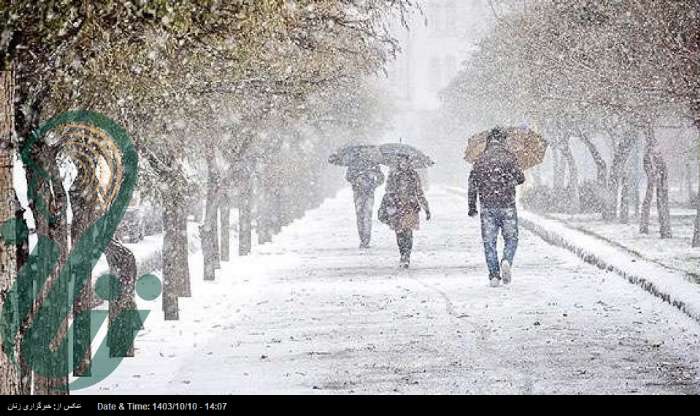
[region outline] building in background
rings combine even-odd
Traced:
[[[397,36],[401,42],[402,52],[389,68],[388,90],[392,92],[396,114],[393,127],[384,139],[388,141],[402,141],[424,149],[438,162],[438,166],[430,171],[431,176],[445,179],[454,173],[460,149],[456,149],[454,143],[448,143],[435,122],[440,108],[439,92],[445,88],[458,72],[462,63],[474,49],[478,41],[494,21],[487,0],[426,0],[421,3],[423,14],[415,14],[410,22],[410,30],[397,28]],[[456,168],[464,169],[463,163]],[[450,163],[442,163],[448,159]]]

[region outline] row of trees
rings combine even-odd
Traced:
[[[669,0],[642,2],[630,0],[602,1],[578,0],[565,2],[556,0],[528,1],[490,1],[496,20],[493,30],[481,42],[458,76],[442,95],[448,121],[452,122],[455,131],[464,131],[463,121],[476,119],[483,125],[510,123],[518,125],[524,122],[542,131],[550,143],[555,163],[555,191],[568,195],[567,204],[573,213],[580,210],[578,161],[571,150],[571,143],[577,140],[585,146],[596,166],[595,195],[602,216],[609,221],[618,220],[624,223],[629,220],[630,170],[635,149],[643,148],[643,168],[647,178],[646,191],[641,203],[640,231],[648,234],[651,210],[655,196],[662,238],[670,238],[672,234],[669,207],[669,168],[659,147],[659,130],[666,126],[700,129],[700,4],[696,1],[678,2]],[[598,145],[601,140],[609,142],[613,150],[609,159]],[[700,247],[700,206],[693,244]],[[677,146],[698,148],[686,138],[677,137]],[[569,180],[567,184],[561,183],[566,176]]]
[[[163,206],[164,236],[163,259],[163,307],[166,319],[178,319],[178,298],[191,295],[187,228],[188,198],[202,188],[206,206],[200,230],[204,260],[203,279],[214,280],[221,261],[229,259],[229,213],[233,204],[239,209],[239,253],[250,253],[253,216],[257,216],[258,235],[262,243],[327,192],[323,178],[324,161],[333,147],[370,136],[383,122],[380,96],[371,79],[397,51],[397,44],[387,29],[388,20],[401,19],[413,6],[410,0],[373,0],[358,2],[339,0],[241,0],[223,2],[215,0],[81,1],[44,2],[9,0],[0,2],[0,18],[3,24],[0,40],[0,160],[0,223],[24,215],[13,188],[12,165],[16,150],[40,123],[55,114],[74,109],[88,109],[104,113],[124,126],[135,143],[141,160],[139,189]],[[59,265],[52,269],[45,286],[55,281],[82,229],[102,214],[79,197],[94,190],[79,188],[95,181],[75,180],[69,194],[64,190],[60,172],[64,142],[60,138],[54,144],[39,144],[33,151],[50,174],[50,186],[41,191],[44,199],[61,221],[39,222],[38,207],[30,200],[37,234],[51,237],[60,247]],[[14,366],[5,354],[0,355],[0,392],[4,394],[67,394],[69,368],[75,376],[90,376],[90,320],[67,320],[62,325],[61,335],[73,324],[75,351],[88,350],[83,356],[63,357],[54,365],[65,370],[62,377],[43,377],[25,366]],[[133,253],[113,239],[106,252],[112,271],[129,290],[110,304],[110,315],[133,306],[133,284],[137,274]],[[0,258],[0,308],[7,300],[6,296],[26,258],[27,238],[18,243],[5,241]],[[74,317],[94,304],[90,283],[70,294],[66,286],[64,300],[73,306]],[[65,213],[70,199],[74,228],[69,231]],[[128,328],[110,328],[111,338],[120,339],[119,331],[132,331]],[[111,353],[129,355],[134,351],[115,347]],[[22,351],[13,352],[20,363]],[[38,293],[35,308],[43,301]]]

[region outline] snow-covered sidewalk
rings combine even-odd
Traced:
[[[181,300],[180,322],[163,322],[158,301],[145,305],[154,310],[137,342],[136,357],[125,361],[114,374],[93,388],[75,392],[100,394],[253,393],[696,393],[700,390],[696,364],[700,355],[700,325],[682,313],[614,274],[587,264],[568,251],[550,246],[532,233],[523,231],[512,286],[494,289],[488,287],[477,220],[467,219],[465,199],[436,186],[428,195],[435,221],[423,224],[416,236],[412,270],[398,271],[394,237],[386,227],[376,224],[372,250],[358,251],[351,196],[348,189],[284,230],[274,243],[258,248],[256,255],[225,264],[214,283],[202,282],[200,257],[192,260],[193,298]]]
[[[631,282],[640,286],[652,294],[677,307],[691,317],[700,322],[700,284],[683,271],[674,269],[641,256],[630,253],[628,249],[608,241],[592,233],[586,233],[555,219],[550,219],[528,212],[522,212],[521,217],[523,225],[550,243],[568,249],[587,262],[606,270],[613,271]],[[658,245],[664,245],[662,240]]]
[[[576,215],[560,214],[547,214],[541,216],[561,222],[569,227],[614,245],[634,257],[655,263],[669,269],[677,271],[693,279],[700,281],[700,250],[691,246],[694,230],[695,212],[687,209],[672,209],[671,214],[671,220],[674,238],[661,240],[659,236],[659,228],[658,221],[653,211],[650,226],[650,233],[646,235],[640,234],[638,221],[632,219],[629,224],[612,223],[601,219],[600,214],[580,214]]]

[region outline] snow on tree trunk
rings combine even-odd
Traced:
[[[649,234],[650,217],[655,188],[657,182],[656,178],[655,167],[653,162],[652,151],[648,143],[647,146],[643,161],[644,170],[647,177],[647,182],[645,195],[641,206],[640,225],[640,233],[645,234]]]
[[[256,179],[254,184],[256,191],[256,228],[258,239],[258,244],[265,244],[272,242],[272,223],[274,213],[272,207],[272,190],[274,180],[268,173],[269,168],[259,163],[255,177]]]
[[[129,341],[133,339],[133,332],[141,328],[142,324],[136,310],[136,305],[134,297],[137,268],[135,257],[131,251],[118,241],[112,240],[108,243],[105,254],[111,273],[118,281],[119,285],[110,285],[110,298],[112,299],[109,303],[109,325],[107,335],[107,343],[111,357],[134,357],[133,343]],[[168,318],[168,311],[166,311],[166,321]],[[177,315],[177,309],[173,312]]]
[[[552,186],[553,190],[560,190],[565,187],[564,183],[565,173],[565,162],[562,155],[561,150],[555,148],[553,152],[553,179]]]
[[[14,86],[13,71],[0,71],[0,224],[14,219],[17,210],[15,193],[13,185],[13,165],[14,155],[12,139],[14,127]],[[9,290],[14,284],[17,277],[17,251],[13,243],[1,241],[2,246],[0,252],[0,310],[5,307],[5,303],[13,301],[17,305],[16,299],[9,299],[8,296],[13,296]],[[0,353],[0,394],[7,395],[22,394],[21,372],[17,366],[11,363],[6,353]],[[13,352],[15,362],[19,362],[19,349]],[[13,319],[19,319],[17,308],[15,305]]]
[[[617,216],[618,202],[620,198],[620,192],[621,184],[626,173],[627,164],[634,144],[635,138],[631,132],[626,132],[623,136],[617,143],[614,154],[610,174],[610,178],[608,182],[609,190],[609,199],[606,204],[606,209],[603,214],[603,218],[608,221],[614,220]]]
[[[272,222],[274,213],[271,208],[271,197],[269,194],[269,190],[261,188],[258,194],[257,206],[258,206],[256,219],[258,239],[258,244],[264,244],[272,242]]]
[[[219,270],[221,267],[220,244],[219,223],[220,219],[219,214],[221,202],[221,196],[217,193],[214,205],[214,218],[212,224],[212,232],[211,236],[212,240],[213,260],[215,270]]]
[[[630,193],[630,177],[626,174],[622,176],[621,191],[620,203],[619,216],[619,220],[621,224],[629,224],[630,206],[629,207]]]
[[[252,179],[250,170],[245,169],[241,175],[240,181],[239,204],[239,256],[246,256],[250,254],[252,250]]]
[[[569,181],[567,187],[569,206],[569,213],[574,214],[579,213],[581,209],[580,205],[579,188],[579,182],[578,171],[574,157],[569,144],[569,140],[565,139],[561,145],[561,150],[563,155],[566,160],[566,165],[568,166],[569,174]]]
[[[21,379],[20,394],[29,396],[32,392],[33,376],[33,372],[30,366],[24,360],[20,360],[20,371]],[[26,235],[17,235],[18,241],[16,254],[17,272],[21,269],[29,259],[29,237],[27,233]],[[15,193],[15,202],[17,209],[15,215],[16,224],[25,223],[24,216],[25,211],[22,207]],[[28,328],[28,320],[25,320],[21,325],[19,334],[20,338],[25,334]],[[24,302],[30,304],[33,299],[33,291],[28,291],[31,293],[26,293]],[[20,356],[21,358],[21,343],[18,342]]]
[[[667,165],[662,155],[657,146],[658,145],[653,124],[648,123],[645,134],[648,148],[648,155],[652,168],[650,171],[652,175],[647,177],[648,181],[655,182],[657,209],[660,233],[660,238],[665,239],[672,238],[669,196],[668,173]],[[647,210],[650,211],[651,199]],[[648,223],[647,225],[647,234],[648,232]],[[649,219],[647,216],[647,223]]]
[[[168,296],[191,297],[191,288],[189,264],[188,219],[187,178],[178,169],[172,169],[166,172],[166,186],[162,187],[164,236],[163,249],[163,280],[171,280],[174,293],[168,293]],[[170,159],[169,166],[178,166],[178,158],[169,153]]]
[[[220,205],[220,254],[220,260],[226,262],[230,261],[230,215],[231,209],[230,202],[227,196],[224,196]]]
[[[200,227],[200,236],[204,267],[203,274],[204,280],[209,281],[215,280],[215,272],[217,268],[218,256],[218,247],[216,235],[216,224],[218,220],[217,192],[218,182],[218,173],[214,164],[214,160],[213,155],[208,155],[207,160],[207,168],[208,176],[205,215],[203,223]]]
[[[632,147],[630,165],[630,196],[634,210],[634,215],[638,218],[640,214],[641,204],[641,193],[640,188],[642,179],[641,168],[640,142],[636,139]]]
[[[597,175],[596,176],[596,182],[598,186],[598,198],[603,202],[611,200],[611,197],[607,194],[609,193],[607,182],[608,171],[607,164],[593,141],[583,131],[579,130],[579,137],[583,143],[584,143],[592,157],[596,166]],[[606,203],[602,203],[602,214],[605,218],[608,209],[605,208],[609,205]]]
[[[173,237],[172,243],[174,247],[174,261],[176,265],[178,273],[178,296],[183,297],[191,297],[191,285],[189,265],[189,250],[187,221],[186,202],[184,197],[175,201],[175,211],[173,216],[177,229],[177,233]]]
[[[683,172],[684,177],[681,185],[685,188],[685,192],[688,202],[691,203],[693,202],[694,193],[693,184],[693,169],[694,159],[692,156],[692,152],[689,152]]]
[[[697,138],[698,146],[698,185],[696,201],[697,208],[693,238],[693,247],[700,247],[700,134]],[[697,125],[700,131],[700,116]]]
[[[579,134],[581,141],[584,143],[592,157],[596,166],[597,176],[597,182],[601,187],[606,188],[607,186],[607,164],[599,151],[597,147],[593,142],[588,135],[580,131]]]
[[[672,231],[670,217],[669,192],[668,185],[668,172],[666,163],[657,147],[657,141],[655,136],[654,127],[650,123],[647,127],[645,132],[646,138],[646,150],[644,158],[644,168],[647,175],[647,190],[642,207],[642,212],[640,220],[640,232],[644,234],[648,234],[650,221],[651,207],[654,195],[656,190],[657,207],[660,230],[660,238],[665,239],[672,238]]]
[[[180,245],[187,244],[186,235],[181,228],[181,217],[183,216],[181,198],[174,195],[169,195],[164,198],[163,222],[164,232],[162,255],[163,269],[163,277],[162,308],[166,320],[177,320],[179,306],[178,297],[187,292],[189,288],[189,277],[187,259],[181,260],[182,252]]]
[[[282,229],[282,198],[280,194],[279,189],[275,188],[274,192],[271,196],[270,206],[271,214],[271,231],[272,235],[276,235],[280,233]]]
[[[669,182],[667,165],[661,154],[657,151],[655,155],[657,171],[657,207],[660,230],[660,237],[663,239],[668,239],[672,238],[672,233],[669,198]]]

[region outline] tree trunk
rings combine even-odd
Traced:
[[[175,320],[179,319],[179,305],[178,298],[180,293],[184,292],[183,287],[186,278],[183,275],[182,265],[179,258],[181,253],[179,247],[182,243],[182,233],[180,227],[181,219],[178,217],[182,214],[174,197],[166,197],[164,200],[163,222],[164,230],[164,234],[162,254],[163,270],[162,309],[164,313],[165,320]]]
[[[659,232],[662,239],[672,238],[673,234],[671,231],[671,213],[669,201],[668,180],[668,169],[665,161],[657,146],[656,135],[653,124],[649,122],[645,131],[647,146],[647,156],[645,156],[645,165],[651,164],[651,169],[647,169],[647,181],[653,183],[652,187],[656,187],[656,204],[659,220]],[[647,201],[650,197],[648,194],[644,201],[648,205],[646,208],[646,235],[649,231],[649,217],[651,209],[651,200]]]
[[[239,256],[246,256],[250,254],[252,250],[252,209],[251,205],[252,199],[252,178],[249,170],[244,169],[241,175],[240,180],[239,205]]]
[[[698,192],[696,200],[697,210],[696,214],[694,231],[693,238],[692,246],[698,248],[696,247],[700,247],[700,135],[698,138],[698,147],[699,151],[698,158]]]
[[[580,213],[579,183],[577,166],[572,152],[570,148],[568,139],[561,144],[561,150],[569,168],[569,181],[567,188],[569,198],[568,199],[570,203],[569,208],[569,213],[574,214]]]
[[[132,252],[122,244],[114,239],[108,243],[105,254],[109,266],[111,275],[117,280],[112,283],[120,282],[118,285],[110,284],[109,323],[107,341],[111,357],[133,357],[134,353],[132,340],[134,331],[138,331],[142,327],[142,323],[136,311],[136,306],[134,295],[137,272],[136,260]],[[122,319],[125,315],[129,319]]]
[[[37,159],[41,166],[48,174],[47,178],[39,180],[38,194],[45,203],[52,218],[47,218],[41,208],[36,205],[34,201],[30,202],[36,225],[38,235],[45,236],[55,244],[58,250],[58,261],[54,264],[49,262],[49,256],[41,256],[44,263],[41,268],[45,273],[36,273],[37,304],[43,313],[43,321],[32,320],[30,331],[37,330],[41,336],[37,336],[36,343],[32,340],[34,346],[53,346],[60,345],[68,335],[68,320],[66,315],[70,315],[69,285],[66,279],[62,279],[60,273],[66,262],[68,254],[68,242],[67,219],[65,213],[67,198],[62,182],[61,177],[54,155],[49,154],[45,145],[37,143]],[[46,376],[35,372],[34,395],[59,395],[68,394],[69,350],[65,347],[65,355],[45,354],[40,355],[35,352],[34,358],[39,362],[32,363],[42,369],[44,373],[58,376]],[[57,333],[49,334],[40,327],[50,327],[58,321]],[[28,183],[32,183],[31,177],[36,174],[27,169]]]
[[[621,224],[629,224],[630,208],[630,177],[626,174],[622,176],[621,191],[620,205],[619,220]]]
[[[16,237],[18,242],[17,247],[17,271],[19,272],[29,259],[29,237],[28,233],[23,234],[16,231]],[[20,394],[29,396],[32,392],[33,376],[33,371],[24,360],[20,360],[21,386],[21,390]],[[20,301],[25,303],[29,308],[33,303],[34,292],[33,283],[29,281],[29,286],[25,286]],[[18,208],[15,216],[16,224],[21,224],[26,231],[26,222],[24,218],[25,211],[22,207],[15,193],[15,203]],[[28,329],[28,321],[25,321],[20,328],[19,337],[22,338]],[[23,355],[20,347],[19,352],[19,357]],[[22,345],[19,341],[16,345]]]
[[[694,195],[693,184],[693,159],[690,153],[686,161],[686,165],[684,171],[683,169],[684,175],[684,179],[681,187],[686,189],[685,193],[687,198],[688,203],[692,205]]]
[[[644,167],[647,174],[647,191],[642,208],[642,212],[640,224],[640,232],[647,235],[649,231],[650,213],[654,190],[656,190],[657,206],[660,230],[660,235],[662,239],[672,238],[672,232],[670,218],[670,214],[668,184],[668,172],[666,164],[661,154],[658,149],[653,125],[650,122],[645,131],[646,139],[646,153],[644,159]]]
[[[579,135],[581,140],[586,146],[594,161],[596,165],[597,175],[597,182],[603,189],[607,188],[607,165],[604,159],[598,150],[595,144],[585,133],[579,130]]]
[[[596,166],[597,175],[596,176],[596,181],[598,188],[596,193],[597,203],[602,202],[600,205],[601,209],[601,215],[605,218],[609,211],[607,202],[612,198],[608,194],[609,192],[607,182],[608,171],[607,164],[595,144],[583,131],[579,129],[579,136],[581,140],[586,146]]]
[[[669,182],[667,165],[662,155],[658,152],[656,152],[655,157],[656,157],[657,177],[657,207],[660,230],[660,237],[663,239],[668,239],[672,238],[672,231],[670,210],[669,197]]]
[[[282,205],[281,196],[279,192],[275,192],[272,197],[271,213],[272,217],[271,226],[272,235],[276,235],[280,233],[282,229]]]
[[[164,189],[163,202],[163,215],[164,235],[162,255],[163,265],[163,311],[168,315],[170,310],[177,309],[177,297],[191,297],[191,290],[188,255],[189,255],[187,228],[187,210],[182,183],[175,178],[168,188]]]
[[[0,71],[0,225],[16,219],[16,214],[18,210],[17,201],[13,185],[13,172],[14,150],[13,142],[14,120],[14,75],[13,70]],[[11,292],[17,278],[18,263],[16,243],[3,240],[0,246],[0,310],[4,311],[8,303],[12,302],[12,318],[15,322],[7,323],[19,328],[19,310],[17,304],[17,294]],[[23,393],[22,382],[22,372],[10,360],[7,353],[0,353],[0,395],[15,395]],[[19,347],[11,354],[16,362],[20,362]],[[20,345],[19,341],[14,345]]]
[[[635,137],[631,132],[627,131],[619,141],[617,141],[617,146],[614,153],[610,175],[610,178],[608,182],[609,190],[608,192],[609,198],[606,204],[606,210],[604,211],[603,218],[608,221],[612,221],[617,217],[618,201],[620,198],[620,187],[623,177],[626,173],[629,157],[635,141]]]
[[[630,196],[634,210],[634,216],[639,219],[641,206],[641,192],[640,188],[642,175],[641,174],[641,160],[640,149],[641,147],[639,142],[636,139],[632,147],[630,165],[630,179],[631,183],[630,190]]]
[[[230,261],[230,221],[231,205],[227,196],[224,196],[220,208],[220,219],[221,223],[220,242],[220,255],[221,261],[227,262]]]
[[[565,165],[563,157],[561,152],[559,149],[555,148],[553,152],[553,179],[552,186],[553,190],[559,190],[564,188],[565,170]]]
[[[272,242],[272,217],[273,213],[271,212],[269,190],[260,188],[259,197],[257,203],[258,207],[256,221],[258,238],[258,242],[260,245]]]
[[[91,316],[90,312],[93,302],[93,292],[91,275],[86,275],[77,278],[84,281],[82,289],[73,293],[73,364],[73,374],[77,377],[86,377],[91,376],[92,355],[91,346],[92,339],[91,330]],[[96,213],[95,204],[87,202],[85,198],[86,190],[83,184],[89,183],[87,176],[94,173],[81,171],[69,191],[72,214],[72,222],[70,227],[71,243],[73,248],[85,230],[94,222]],[[72,275],[76,278],[75,273],[90,273],[92,269],[89,264],[84,264],[90,260],[85,258],[77,268],[70,264],[66,267],[73,267]],[[82,356],[79,355],[82,350]]]
[[[203,223],[200,227],[200,235],[204,266],[203,278],[207,281],[211,281],[215,280],[218,258],[218,247],[216,233],[218,217],[217,195],[218,181],[218,174],[213,155],[208,155],[207,160],[207,165],[208,177],[205,216]]]
[[[217,192],[216,198],[214,204],[214,217],[212,225],[213,228],[211,237],[213,241],[212,243],[213,257],[214,266],[215,270],[219,270],[221,267],[220,242],[220,231],[219,233],[220,226],[219,222],[220,220],[219,213],[221,202],[221,196]]]
[[[643,161],[644,170],[647,177],[647,183],[645,195],[641,206],[640,223],[640,233],[645,234],[649,234],[650,217],[655,188],[657,182],[655,168],[653,162],[653,157],[651,153],[652,151],[648,142],[647,144]]]

